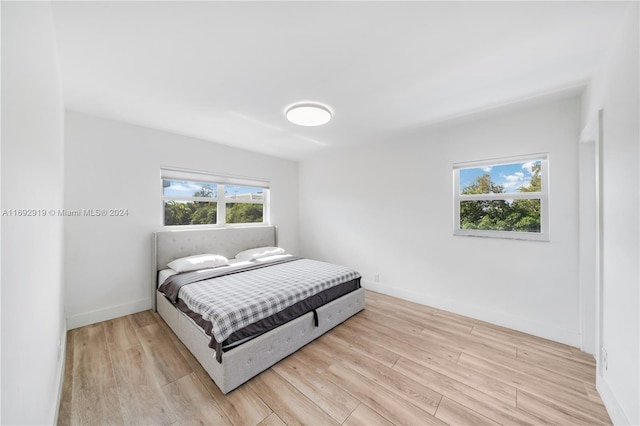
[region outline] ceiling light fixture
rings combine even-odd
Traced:
[[[304,102],[292,105],[286,109],[285,113],[286,117],[290,122],[302,126],[319,126],[328,123],[332,117],[332,113],[329,107],[319,103],[309,102]]]

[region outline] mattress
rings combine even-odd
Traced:
[[[309,312],[313,312],[317,323],[316,309],[351,292],[360,288],[360,275],[341,266],[291,257],[290,259],[278,259],[258,265],[241,266],[224,271],[206,271],[214,277],[203,279],[196,278],[195,284],[189,279],[185,285],[177,291],[168,289],[166,280],[176,273],[170,270],[160,271],[159,278],[160,289],[169,295],[168,299],[197,324],[210,338],[210,347],[216,350],[216,358],[221,361],[222,353],[234,348]],[[227,318],[236,315],[242,319],[236,327],[229,331],[226,323],[222,323],[216,333],[214,322],[218,313],[207,305],[212,300],[226,298],[234,303],[239,313],[220,313],[219,316]],[[248,297],[255,306],[242,307],[243,294],[247,295],[247,289],[252,292]],[[274,289],[275,294],[262,292],[263,285],[267,289]],[[235,295],[234,285],[239,285],[237,298],[228,298]],[[263,305],[267,300],[272,304],[281,303],[276,307]],[[177,276],[170,281],[180,282],[181,277]],[[290,289],[295,289],[296,297],[292,297]],[[247,321],[247,315],[254,320]],[[196,299],[204,294],[202,300]],[[262,302],[253,300],[263,298]],[[287,291],[281,290],[289,286]],[[223,304],[221,308],[229,308]]]
[[[171,276],[177,274],[176,270],[170,269],[165,269],[158,272],[158,288],[163,283]]]

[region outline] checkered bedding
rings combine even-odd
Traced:
[[[250,324],[272,315],[298,302],[329,288],[360,277],[357,272],[343,266],[307,259],[297,259],[286,263],[280,263],[261,268],[222,276],[192,283],[181,287],[177,296],[193,311],[212,323],[212,332],[216,342],[222,342],[236,331]]]

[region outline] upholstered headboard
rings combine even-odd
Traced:
[[[161,231],[153,233],[152,246],[152,278],[153,298],[155,302],[155,293],[157,282],[158,271],[165,269],[167,264],[173,260],[183,257],[200,254],[219,254],[231,259],[240,251],[265,246],[277,246],[277,226],[255,226],[239,228],[220,228]]]
[[[276,226],[256,226],[241,228],[219,228],[199,230],[182,230],[162,231],[154,233],[155,261],[156,271],[164,269],[169,262],[182,257],[206,253],[219,254],[231,259],[240,251],[252,248],[277,245]]]

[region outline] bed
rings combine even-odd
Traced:
[[[258,374],[344,321],[364,308],[364,289],[359,286],[359,275],[344,275],[343,281],[328,288],[315,286],[314,294],[303,300],[295,299],[287,303],[287,308],[246,326],[232,334],[222,334],[213,319],[214,329],[204,327],[208,322],[199,314],[192,312],[182,304],[181,308],[165,285],[162,289],[166,294],[158,290],[159,286],[167,281],[167,265],[176,259],[207,253],[217,254],[232,260],[239,252],[256,248],[277,246],[277,228],[273,226],[255,226],[242,228],[220,228],[200,230],[177,230],[156,232],[153,236],[152,276],[154,308],[205,369],[222,392],[226,394]],[[217,272],[210,270],[205,271],[221,282],[231,281],[254,280],[280,269],[289,271],[314,266],[321,263],[286,255],[263,259],[266,265],[245,269],[239,265],[227,266],[233,271],[216,278]],[[189,287],[195,288],[204,284],[199,282]],[[340,271],[344,267],[332,265]],[[181,282],[179,277],[173,281]]]

